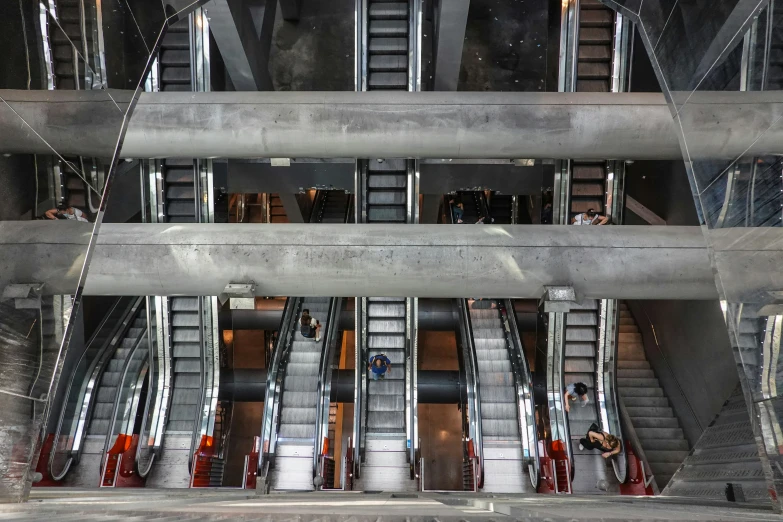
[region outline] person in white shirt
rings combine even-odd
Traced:
[[[573,217],[571,223],[574,225],[605,225],[608,221],[608,217],[599,215],[592,209],[588,209],[586,213],[579,214]]]
[[[45,217],[51,220],[63,219],[68,220],[75,220],[81,222],[88,222],[88,220],[82,211],[74,207],[68,207],[65,206],[57,208],[51,209],[45,212]]]

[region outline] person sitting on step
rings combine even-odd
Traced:
[[[310,315],[309,309],[304,309],[300,321],[300,331],[303,337],[308,338],[314,338],[315,343],[320,341],[320,335],[321,327],[320,322]]]
[[[593,450],[597,449],[602,451],[602,457],[605,459],[617,454],[621,451],[622,447],[621,441],[616,437],[608,433],[603,431],[594,423],[590,427],[585,437],[580,440],[579,450],[583,450],[588,449]]]

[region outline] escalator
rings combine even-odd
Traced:
[[[415,382],[416,376],[416,322],[417,300],[413,298],[357,297],[357,347],[355,355],[357,398],[354,410],[354,489],[372,490],[409,491],[417,489],[415,467],[418,457],[418,441]],[[421,1],[389,2],[371,0],[361,3],[357,19],[357,91],[396,90],[420,91],[420,39]],[[357,159],[356,195],[356,223],[418,223],[418,207],[417,162],[412,160],[389,158]],[[390,360],[393,367],[384,380],[373,381],[367,367],[372,356],[384,353]]]
[[[544,447],[546,454],[544,470],[546,491],[558,493],[616,493],[626,478],[625,450],[607,462],[598,451],[579,450],[579,440],[593,423],[622,440],[617,393],[617,336],[619,320],[618,302],[609,300],[586,300],[568,305],[568,313],[561,307],[547,315],[547,367],[546,382],[548,399],[549,437]],[[629,54],[628,50],[632,29],[629,21],[596,0],[568,0],[563,3],[561,34],[561,52],[559,90],[570,92],[618,92],[627,90]],[[569,224],[574,217],[591,209],[618,224],[622,222],[624,163],[612,161],[586,161],[575,159],[557,162],[554,204],[555,223]],[[580,381],[587,384],[589,403],[584,407],[577,403],[566,414],[564,406],[565,386]]]
[[[259,487],[264,491],[311,491],[321,484],[316,479],[329,471],[323,469],[324,438],[329,437],[329,385],[338,329],[337,321],[342,305],[342,298],[292,297],[287,300],[280,332],[274,351],[267,382],[267,400],[264,405],[262,440],[265,451],[259,462]],[[326,223],[345,222],[350,214],[352,199],[343,191],[317,191],[310,219],[310,223]],[[302,336],[300,319],[305,308],[311,316],[319,321],[321,326],[320,340]]]
[[[139,349],[146,350],[146,315],[143,299],[124,297],[116,301],[88,343],[72,374],[54,438],[56,442],[55,450],[50,453],[49,474],[54,481],[61,481],[70,486],[97,487],[103,460],[108,443],[123,382],[128,374],[128,365]],[[135,370],[131,366],[130,379]]]
[[[95,28],[98,22],[89,16],[90,10],[84,8],[82,0],[51,0],[47,9],[42,7],[40,26],[42,32],[45,64],[50,89],[65,90],[82,90],[101,89],[104,75],[100,42],[95,41],[94,36],[100,34]],[[57,205],[73,206],[85,212],[97,212],[101,196],[99,192],[103,184],[103,164],[95,159],[76,156],[60,156],[53,159],[57,187],[55,191]],[[90,183],[97,188],[92,190]]]
[[[532,390],[532,380],[516,322],[516,317],[510,300],[484,299],[480,300],[458,299],[461,321],[460,328],[463,350],[463,367],[470,375],[465,376],[468,386],[468,433],[464,434],[478,460],[477,464],[483,476],[479,476],[477,490],[496,493],[531,493],[537,490],[539,479],[538,447]],[[460,192],[458,196],[464,207],[463,223],[475,223],[481,216],[487,216],[487,204],[484,192]],[[447,196],[445,204],[453,224],[453,213]],[[477,465],[466,461],[471,466]]]
[[[490,206],[489,210],[495,224],[501,225],[506,224],[517,224],[517,214],[516,210],[517,202],[517,196],[505,195],[493,192],[489,201]]]
[[[168,384],[168,395],[156,403],[156,463],[149,472],[147,483],[153,487],[182,487],[220,484],[222,463],[213,453],[217,450],[213,436],[216,419],[216,403],[213,399],[219,377],[217,322],[217,301],[215,297],[195,296],[179,296],[155,299],[154,310],[158,333],[157,340],[163,353],[159,373]],[[211,160],[166,159],[147,163],[147,175],[150,180],[150,220],[162,223],[208,223],[214,221],[214,203]],[[208,91],[210,84],[209,55],[209,21],[202,9],[197,9],[186,19],[180,20],[168,28],[161,43],[161,51],[152,76],[159,80],[154,87],[164,92]]]
[[[475,354],[477,389],[473,392],[478,399],[480,422],[476,428],[481,430],[481,435],[473,440],[480,441],[477,450],[481,456],[483,479],[481,491],[496,493],[534,493],[538,486],[538,457],[537,438],[532,393],[532,381],[516,326],[515,316],[510,300],[488,300],[463,300],[461,307],[467,311],[465,334],[471,337],[465,344],[472,346]]]

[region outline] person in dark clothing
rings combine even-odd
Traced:
[[[385,379],[385,374],[391,371],[392,363],[385,354],[381,353],[372,357],[368,365],[368,370],[372,370],[373,380]]]
[[[303,337],[310,338],[314,338],[315,343],[320,341],[320,333],[321,327],[320,322],[311,316],[310,315],[309,309],[304,309],[300,321],[300,331]]]
[[[580,440],[579,449],[600,450],[604,459],[608,458],[619,453],[622,447],[620,440],[616,437],[608,433],[603,431],[594,423],[592,423],[585,437]]]
[[[449,203],[451,207],[453,222],[459,224],[463,223],[464,205],[459,198],[455,197],[450,199]]]

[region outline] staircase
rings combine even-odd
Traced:
[[[697,443],[693,451],[685,460],[662,492],[663,496],[679,496],[716,499],[725,499],[725,489],[728,482],[740,485],[747,501],[752,502],[769,503],[769,496],[749,418],[746,404],[739,386],[726,402],[714,421],[705,431]]]
[[[667,398],[646,357],[639,329],[626,304],[622,303],[620,307],[620,319],[618,341],[618,387],[620,396],[623,400],[659,488],[663,489],[679,466],[688,455],[689,445]]]

